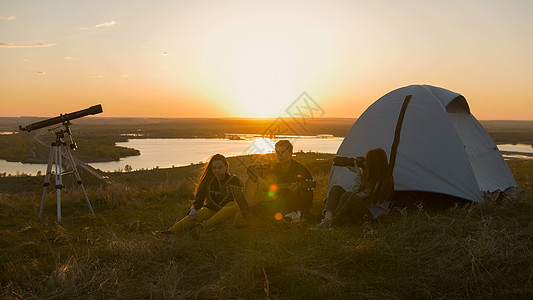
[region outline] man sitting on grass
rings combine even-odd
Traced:
[[[304,166],[292,158],[293,152],[293,145],[287,140],[280,140],[275,145],[277,162],[271,165],[259,175],[259,179],[268,184],[268,190],[262,195],[258,195],[262,200],[251,209],[255,214],[267,220],[280,220],[285,217],[293,221],[299,220],[308,216],[312,205],[314,195],[312,189],[314,182],[310,171]],[[245,192],[249,195],[250,191]]]

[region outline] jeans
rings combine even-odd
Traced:
[[[357,195],[357,192],[348,192],[338,185],[334,185],[331,189],[326,200],[326,206],[325,204],[326,211],[330,211],[333,212],[333,222],[338,225],[345,223],[346,219],[350,219],[352,223],[360,224],[364,219],[365,215],[371,215],[368,209],[368,197],[361,197]]]

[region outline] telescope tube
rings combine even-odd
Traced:
[[[103,112],[102,105],[98,104],[85,109],[70,113],[66,114],[61,114],[60,116],[33,123],[23,127],[19,124],[19,131],[25,131],[30,132],[30,131],[50,126],[55,124],[62,123],[79,118],[89,115],[93,115],[98,114]]]

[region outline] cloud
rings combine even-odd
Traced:
[[[17,19],[16,18],[15,16],[10,16],[4,17],[6,16],[0,16],[0,20],[5,20],[9,21]]]
[[[86,26],[78,27],[79,30],[89,30],[93,28],[107,27],[111,27],[117,24],[116,23],[116,22],[112,20],[111,21],[105,22],[95,25],[88,27]]]
[[[98,24],[94,26],[95,28],[102,27],[110,27],[115,25],[117,23],[114,21],[109,21],[107,22],[103,22],[105,23]]]
[[[36,43],[28,45],[15,44],[11,43],[0,43],[0,48],[29,48],[46,47],[50,47],[56,45],[52,43]]]

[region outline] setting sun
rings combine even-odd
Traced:
[[[298,70],[297,62],[292,52],[294,48],[289,44],[278,44],[267,41],[257,39],[248,42],[241,47],[232,60],[231,67],[228,73],[228,83],[229,93],[235,101],[237,106],[240,107],[244,114],[251,117],[277,117],[287,105],[286,103],[292,99],[296,93],[294,89],[297,84],[297,77],[296,70]]]
[[[255,118],[278,117],[310,83],[315,74],[302,74],[301,70],[305,70],[305,62],[315,56],[317,49],[309,49],[305,47],[305,41],[301,34],[285,31],[279,26],[261,24],[257,25],[251,25],[244,29],[237,30],[231,22],[226,25],[228,34],[222,36],[217,36],[205,42],[206,49],[217,49],[217,52],[205,51],[206,61],[202,63],[205,73],[202,78],[210,80],[216,78],[216,84],[207,86],[204,93],[208,98],[217,99],[224,102],[224,108],[229,115]],[[279,21],[285,23],[286,19]]]

